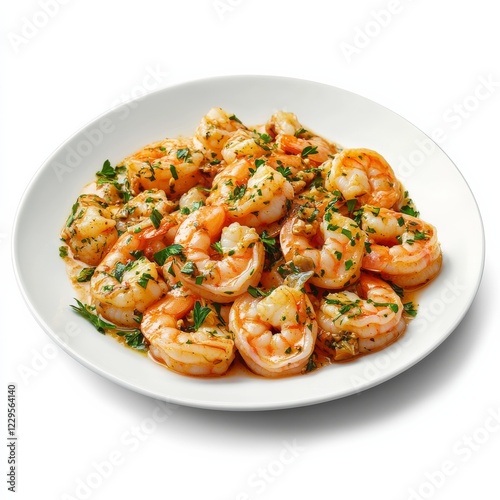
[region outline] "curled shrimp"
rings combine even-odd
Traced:
[[[115,183],[111,182],[100,182],[96,180],[86,185],[80,194],[95,195],[99,197],[103,201],[110,206],[115,205],[119,205],[123,203],[123,192],[119,189]]]
[[[403,288],[412,288],[420,286],[430,281],[439,273],[442,262],[442,255],[435,228],[430,224],[416,217],[388,209],[366,205],[362,207],[361,226],[368,236],[368,250],[363,259],[362,268],[379,273],[382,278],[390,281]]]
[[[121,206],[114,216],[119,230],[124,231],[129,227],[137,224],[143,220],[151,217],[154,210],[162,216],[172,212],[175,208],[175,204],[167,199],[164,190],[152,189],[140,193]]]
[[[246,128],[235,115],[229,115],[226,111],[221,108],[212,108],[202,119],[195,131],[194,140],[197,147],[205,152],[208,159],[212,160],[216,159],[221,160],[223,159],[221,152],[227,142],[237,130]]]
[[[282,218],[286,213],[294,196],[294,191],[292,186],[283,175],[266,164],[264,159],[253,161],[246,159],[240,159],[227,167],[214,178],[214,187],[207,201],[208,204],[222,204],[226,206],[229,219],[237,221],[246,226],[255,227],[275,222]]]
[[[223,319],[211,306],[202,304],[190,291],[182,287],[176,287],[168,292],[166,296],[145,311],[140,327],[144,337],[150,342],[149,355],[155,360],[182,374],[198,376],[222,375],[227,371],[235,357],[235,346],[232,333],[228,330]]]
[[[318,210],[309,209],[313,212],[299,210],[299,214],[288,219],[283,226],[280,233],[280,243],[286,261],[291,262],[302,271],[314,271],[309,281],[317,286],[328,289],[339,289],[353,282],[358,278],[365,249],[366,237],[354,220],[335,211],[328,210],[320,220]]]
[[[266,152],[270,149],[266,144],[267,137],[254,131],[251,131],[247,129],[238,129],[226,142],[221,152],[221,155],[228,165],[235,161],[237,159],[243,157],[251,157],[258,158],[266,154]]]
[[[156,265],[141,254],[147,242],[140,233],[128,232],[122,234],[110,251],[97,267],[90,281],[90,291],[98,313],[115,324],[126,327],[136,327],[140,319],[141,314],[152,304],[161,298],[167,290],[167,286],[159,274]]]
[[[357,208],[364,204],[370,204],[386,208],[391,208],[403,197],[403,189],[392,168],[382,156],[376,152],[368,149],[345,149],[321,167],[325,174],[325,188],[332,192],[339,191],[345,200],[356,200]]]
[[[274,113],[268,121],[265,126],[266,132],[274,137],[280,134],[294,135],[302,130],[304,130],[296,115],[293,113],[280,110]]]
[[[255,298],[247,293],[236,300],[230,310],[230,329],[235,333],[235,342],[238,350],[247,365],[254,373],[267,377],[276,377],[294,374],[305,371],[314,349],[317,332],[317,325],[313,308],[306,294],[298,289],[282,284],[266,297]]]
[[[163,190],[170,199],[176,199],[203,180],[200,167],[205,160],[203,153],[196,149],[191,139],[167,139],[149,145],[124,160],[121,165],[126,167],[131,191],[136,194],[144,190],[157,189]]]
[[[180,197],[179,202],[179,208],[182,213],[188,214],[195,210],[201,206],[205,205],[207,197],[205,190],[202,186],[195,186]]]
[[[321,302],[318,313],[319,332],[317,342],[318,347],[330,355],[337,361],[349,358],[361,353],[367,353],[379,350],[387,346],[401,336],[405,330],[406,323],[403,317],[403,306],[399,297],[389,284],[377,277],[362,273],[353,291],[344,291],[328,294]]]
[[[249,286],[257,286],[264,266],[264,247],[256,230],[236,223],[226,226],[227,216],[223,207],[211,206],[204,206],[187,217],[179,227],[174,242],[183,250],[174,256],[172,268],[168,268],[167,272],[173,273],[187,287],[202,297],[221,303],[231,302],[238,296],[246,292]]]
[[[61,237],[70,248],[75,258],[89,265],[96,266],[101,260],[107,254],[118,239],[118,232],[116,228],[116,222],[113,218],[112,214],[104,200],[96,195],[84,194],[79,196],[76,202],[73,206],[71,212],[61,233]]]

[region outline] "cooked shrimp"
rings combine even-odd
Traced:
[[[243,157],[251,157],[258,158],[266,154],[266,153],[270,148],[266,145],[267,137],[257,133],[257,132],[244,129],[239,129],[227,140],[221,152],[221,155],[228,165],[235,161],[237,159]]]
[[[129,182],[131,191],[136,194],[144,190],[155,189],[164,190],[169,199],[177,199],[183,194],[202,181],[202,175],[200,171],[200,166],[205,159],[202,152],[196,149],[191,139],[167,139],[147,146],[130,157],[126,158],[122,163],[127,169]]]
[[[282,111],[278,111],[273,114],[266,124],[266,131],[274,137],[280,134],[292,135],[292,136],[301,131],[304,130],[297,117],[294,113]]]
[[[208,305],[204,305],[188,290],[178,287],[169,291],[164,298],[147,309],[144,314],[141,324],[141,330],[146,339],[150,342],[149,353],[152,358],[164,364],[173,370],[182,374],[199,376],[222,375],[227,371],[235,357],[235,346],[232,333],[226,328],[224,321],[217,312]]]
[[[136,327],[140,319],[140,315],[152,304],[161,298],[167,290],[166,284],[159,275],[155,264],[141,254],[146,242],[140,233],[127,232],[122,234],[111,250],[97,267],[90,281],[90,291],[99,314],[117,325],[127,327]]]
[[[369,242],[368,250],[363,259],[362,268],[380,273],[381,277],[403,288],[412,288],[420,286],[430,281],[439,273],[442,262],[442,255],[435,228],[430,224],[418,218],[392,210],[365,205],[362,209],[361,222],[361,227],[367,234]]]
[[[223,207],[205,206],[189,215],[180,226],[175,237],[175,244],[181,246],[182,252],[174,256],[172,272],[189,288],[199,295],[207,299],[222,303],[231,302],[238,296],[246,292],[249,286],[257,286],[261,275],[264,262],[264,248],[259,236],[255,230],[236,223],[226,226],[227,216]]]
[[[280,233],[280,243],[286,261],[291,262],[302,271],[315,271],[310,280],[314,285],[328,289],[339,289],[355,281],[359,275],[365,247],[366,237],[354,220],[344,216],[335,211],[327,211],[320,220],[314,210],[301,213],[299,209],[299,214],[287,220]]]
[[[178,210],[164,216],[154,225],[151,218],[144,219],[136,225],[129,228],[128,232],[139,232],[139,237],[141,241],[142,254],[151,261],[155,260],[155,254],[160,251],[173,244],[175,236],[179,227],[185,216]]]
[[[119,205],[123,203],[123,192],[119,189],[115,183],[109,182],[100,182],[97,180],[86,185],[80,194],[95,195],[102,199],[106,204],[111,205]]]
[[[308,138],[298,137],[294,135],[284,134],[279,134],[276,138],[276,142],[278,150],[288,154],[299,155],[310,162],[312,166],[319,166],[338,152],[337,146],[329,142],[325,139],[321,137],[308,134]]]
[[[108,252],[118,239],[118,233],[116,227],[116,223],[112,216],[111,212],[103,199],[95,195],[85,194],[79,196],[75,204],[73,205],[72,210],[61,233],[61,237],[66,243],[72,251],[74,258],[92,266],[96,266]]]
[[[293,187],[281,173],[266,165],[264,159],[257,160],[256,162],[245,159],[240,159],[227,167],[214,178],[214,187],[207,201],[208,204],[224,204],[227,208],[229,220],[237,221],[246,226],[257,227],[277,221],[285,215],[294,196]]]
[[[207,158],[211,160],[215,159],[222,160],[223,158],[221,154],[223,148],[228,140],[237,130],[246,128],[235,115],[228,116],[228,113],[221,108],[212,108],[202,119],[195,132],[194,140],[197,147],[205,152]]]
[[[126,203],[116,212],[114,217],[117,221],[117,226],[119,230],[124,231],[128,227],[136,224],[145,219],[150,218],[154,210],[162,216],[172,212],[175,208],[175,204],[167,199],[164,190],[152,189],[141,192]]]
[[[403,190],[391,167],[381,155],[374,151],[367,149],[345,149],[321,167],[325,173],[325,186],[330,192],[339,191],[345,200],[357,200],[356,208],[364,204],[370,204],[386,208],[391,208],[403,197]]]
[[[257,169],[256,173],[249,179],[244,190],[242,185],[237,195],[233,191],[232,198],[228,200],[228,214],[231,219],[239,221],[247,226],[256,227],[263,225],[270,224],[281,219],[286,214],[289,207],[294,196],[294,191],[292,186],[280,172],[276,171],[268,166],[264,165]]]
[[[205,189],[201,186],[195,186],[180,197],[179,202],[179,208],[183,214],[184,213],[188,214],[193,211],[194,211],[205,204],[207,198],[207,194]]]
[[[265,157],[267,165],[282,173],[293,188],[296,196],[304,190],[316,177],[316,168],[311,168],[310,162],[298,155],[291,155],[274,152]]]
[[[317,333],[317,325],[313,308],[306,294],[299,290],[282,284],[264,298],[254,298],[248,293],[243,295],[234,302],[230,312],[230,329],[235,333],[235,342],[238,350],[247,365],[254,373],[267,377],[277,377],[304,372],[313,352]]]
[[[362,353],[366,353],[382,349],[398,338],[405,331],[406,325],[403,315],[403,306],[401,300],[389,284],[377,277],[362,273],[354,291],[345,291],[328,294],[321,302],[318,314],[319,329],[317,344],[321,349],[333,356],[334,360],[340,360]]]
[[[248,180],[251,176],[251,172],[257,169],[252,159],[242,158],[237,160],[220,171],[213,179],[211,192],[206,201],[208,205],[216,205],[225,203],[238,197],[240,190],[244,193]]]

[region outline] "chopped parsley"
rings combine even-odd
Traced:
[[[117,190],[120,196],[124,202],[128,202],[132,196],[128,180],[125,178],[121,179],[121,181],[117,175],[123,173],[125,167],[121,166],[113,168],[109,160],[105,160],[102,167],[100,171],[96,172],[97,182],[98,185],[105,184],[112,184]]]
[[[342,227],[341,233],[346,236],[346,237],[350,239],[352,238],[352,234],[350,230],[343,228]]]
[[[195,263],[192,261],[187,261],[183,267],[181,269],[181,273],[192,276],[195,272],[196,268]]]
[[[349,215],[350,214],[354,211],[357,201],[356,199],[349,199],[351,200],[347,200],[346,203]]]
[[[318,153],[317,148],[317,146],[307,146],[302,150],[301,155],[302,158],[307,158],[309,155],[316,154]]]
[[[409,205],[404,205],[406,206],[401,207],[401,212],[407,215],[409,215],[415,217],[419,217],[419,212]]]
[[[76,214],[77,211],[79,206],[79,202],[78,201],[73,204],[71,212],[66,222],[66,227],[70,227],[73,222],[74,222]]]
[[[83,268],[79,273],[76,279],[78,283],[79,282],[86,282],[90,281],[90,280],[93,275],[95,271],[96,267],[91,267],[87,268]]]
[[[98,183],[113,182],[117,180],[117,173],[115,169],[111,165],[110,160],[105,160],[102,167],[100,171],[96,172],[96,176],[98,177]]]
[[[317,365],[315,360],[315,356],[316,355],[312,354],[308,361],[305,371],[308,372],[315,371],[313,370],[317,369]]]
[[[393,303],[381,303],[375,302],[370,299],[368,299],[367,302],[375,306],[376,307],[388,307],[390,308],[392,312],[397,313],[399,309],[399,307],[397,304]]]
[[[412,303],[414,302],[408,302],[403,304],[404,309],[404,313],[410,316],[411,317],[416,317],[418,311],[417,307]]]
[[[186,162],[188,161],[191,155],[189,149],[187,148],[182,148],[178,150],[177,149],[176,155],[177,159],[182,160],[183,160]]]
[[[123,276],[124,272],[126,271],[127,265],[126,265],[121,262],[117,262],[115,265],[114,270],[110,273],[117,281],[121,283]]]
[[[272,137],[269,135],[265,133],[258,133],[259,138],[264,144],[268,144],[272,141]]]
[[[173,244],[159,251],[154,254],[154,260],[158,265],[163,266],[168,258],[172,256],[184,256],[183,251],[184,249],[182,245],[178,244]]]
[[[247,185],[243,184],[244,185],[236,186],[228,198],[229,201],[236,201],[242,198],[247,190]]]
[[[217,251],[220,255],[223,255],[224,252],[223,249],[221,242],[220,241],[212,244],[211,247]]]
[[[300,135],[308,133],[308,131],[304,128],[301,127],[301,128],[296,131],[295,131],[294,135],[295,137],[299,137]]]
[[[118,336],[124,337],[126,344],[131,347],[137,350],[141,350],[142,351],[147,350],[147,346],[146,341],[140,329],[136,329],[132,330],[123,330],[115,332]]]
[[[171,164],[169,167],[172,177],[174,180],[178,180],[178,174],[175,166]]]
[[[92,324],[99,332],[104,334],[106,328],[116,328],[116,326],[101,319],[95,312],[95,306],[91,306],[87,304],[84,304],[77,299],[75,300],[79,306],[70,305],[71,308],[77,313]]]
[[[280,165],[275,169],[284,177],[289,177],[292,173],[289,166],[285,167],[284,167]]]
[[[158,229],[161,223],[162,218],[163,220],[163,215],[155,208],[154,207],[150,216],[150,219],[156,229]]]
[[[268,291],[267,292],[255,287],[251,286],[249,286],[247,290],[250,295],[255,298],[262,297],[266,297],[270,294],[272,290]]]
[[[117,326],[102,319],[95,312],[95,306],[91,306],[87,304],[84,304],[77,299],[75,299],[78,305],[77,306],[71,305],[70,306],[74,311],[92,324],[100,333],[105,334],[107,330],[115,330],[116,335],[124,337],[127,345],[137,350],[147,350],[147,345],[145,339],[142,333],[139,329],[127,330],[119,330]]]
[[[138,285],[145,289],[147,288],[147,285],[150,280],[154,280],[153,276],[147,273],[143,273],[140,277],[137,283],[138,283]]]
[[[193,309],[193,313],[194,329],[195,331],[199,329],[207,317],[211,310],[210,308],[205,306],[203,308],[199,301],[196,301],[196,302]]]

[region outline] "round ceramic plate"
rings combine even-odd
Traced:
[[[84,127],[60,147],[38,171],[25,193],[17,214],[14,238],[14,260],[18,281],[31,311],[48,335],[70,355],[99,374],[135,391],[169,402],[196,407],[231,410],[262,410],[303,406],[340,398],[370,388],[399,374],[425,357],[452,333],[470,307],[480,282],[484,259],[484,238],[481,218],[473,196],[458,169],[434,142],[402,117],[371,101],[344,90],[308,81],[276,77],[236,76],[202,80],[170,87],[114,109]],[[384,350],[348,363],[327,366],[305,375],[273,380],[250,375],[242,371],[217,379],[197,379],[176,374],[97,331],[69,308],[75,295],[58,252],[60,231],[77,196],[84,185],[91,180],[107,158],[113,166],[126,156],[152,141],[180,135],[192,135],[202,116],[215,105],[237,115],[243,123],[252,125],[263,123],[277,110],[293,111],[305,127],[346,147],[362,147],[376,150],[388,160],[416,203],[422,218],[436,225],[444,256],[442,272],[419,296],[419,313],[400,340]],[[469,229],[466,240],[449,223],[460,205],[461,223]]]

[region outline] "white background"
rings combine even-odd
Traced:
[[[1,498],[42,499],[176,498],[237,499],[297,498],[452,499],[482,496],[478,489],[489,492],[489,498],[499,498],[498,465],[500,461],[500,410],[497,307],[499,266],[495,248],[498,206],[500,85],[498,17],[491,1],[372,0],[348,1],[181,0],[101,1],[26,0],[2,3],[0,48],[2,56],[1,115],[1,204],[0,248],[2,263],[1,423],[0,436],[6,436],[7,383],[17,384],[18,426],[18,470],[16,495],[7,491],[7,447],[2,443],[0,456]],[[396,111],[430,135],[440,128],[446,132],[440,143],[469,183],[481,209],[486,231],[487,256],[482,284],[470,311],[454,333],[424,361],[392,380],[358,395],[312,407],[260,413],[219,412],[164,405],[116,385],[86,369],[55,346],[30,315],[17,287],[11,263],[11,232],[18,202],[34,173],[54,149],[87,122],[118,103],[142,92],[202,77],[234,74],[266,74],[305,78],[351,90]],[[452,223],[466,240],[468,228],[460,226],[460,205]],[[430,183],[429,189],[447,189]]]

